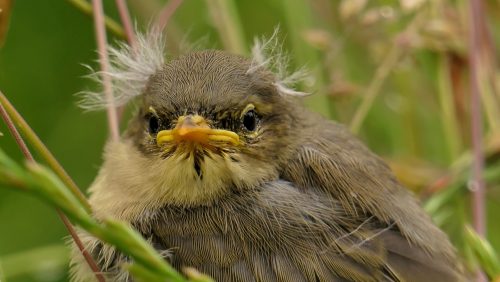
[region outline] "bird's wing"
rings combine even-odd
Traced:
[[[455,264],[445,259],[439,257],[431,256],[421,248],[414,245],[410,244],[408,240],[396,231],[383,233],[379,238],[387,252],[386,262],[386,266],[391,272],[395,273],[400,280],[409,282],[414,281],[462,281],[463,279],[459,273]]]
[[[314,189],[340,202],[348,216],[358,218],[361,223],[365,217],[373,216],[383,226],[394,226],[390,230],[377,236],[386,251],[387,268],[405,281],[421,281],[425,277],[440,278],[432,281],[457,281],[457,276],[454,250],[444,233],[434,225],[411,194],[399,184],[386,164],[378,157],[371,152],[342,126],[316,117],[305,126],[300,148],[281,174],[283,178],[304,189]]]

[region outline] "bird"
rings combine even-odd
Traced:
[[[265,57],[265,48],[276,46],[269,42],[257,41],[250,58],[218,50],[192,51],[165,62],[159,43],[148,45],[147,40],[142,40],[144,52],[129,49],[112,52],[122,63],[122,71],[133,75],[115,75],[117,91],[122,91],[116,101],[137,100],[137,108],[120,140],[109,140],[104,149],[103,164],[90,189],[90,202],[96,219],[114,218],[128,222],[176,269],[194,268],[218,281],[464,281],[456,252],[445,233],[438,228],[420,206],[418,201],[396,178],[386,163],[349,132],[345,126],[314,113],[303,106],[301,92],[288,85],[290,76],[282,76],[281,54]],[[129,259],[112,247],[82,232],[82,241],[109,281],[134,281],[132,277],[120,266]],[[75,247],[71,264],[73,281],[93,281],[93,275]],[[95,100],[86,105],[97,105]]]

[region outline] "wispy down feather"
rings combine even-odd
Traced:
[[[110,59],[109,72],[95,71],[90,68],[92,73],[88,76],[102,86],[102,79],[103,75],[107,75],[111,78],[113,95],[113,106],[123,106],[132,99],[140,95],[144,89],[150,76],[162,68],[165,62],[165,43],[161,32],[153,32],[146,34],[137,33],[137,47],[133,48],[125,43],[121,43],[116,47],[108,47]],[[85,110],[98,110],[106,108],[109,104],[103,93],[91,91],[85,91],[78,93],[82,98],[78,105]]]
[[[288,73],[288,68],[289,60],[288,55],[284,51],[281,43],[278,37],[279,32],[279,28],[276,28],[271,37],[267,39],[263,38],[256,38],[251,51],[252,53],[252,63],[247,73],[251,73],[263,68],[275,73],[276,77],[275,85],[280,94],[298,96],[308,95],[309,93],[298,91],[293,88],[293,86],[309,78],[308,74],[304,69],[300,69],[292,73]]]

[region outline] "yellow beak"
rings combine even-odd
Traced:
[[[172,130],[163,130],[158,132],[156,140],[159,146],[166,143],[174,142],[178,143],[185,142],[192,142],[206,145],[210,143],[211,141],[216,142],[228,143],[234,145],[239,145],[239,136],[234,132],[226,130],[214,129],[210,128],[210,127],[204,118],[198,115],[188,115],[179,117],[176,127]]]

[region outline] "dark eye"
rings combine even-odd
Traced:
[[[160,121],[159,118],[153,115],[152,114],[149,118],[148,122],[149,132],[152,133],[157,133],[159,129],[160,125]]]
[[[253,131],[256,129],[257,123],[257,119],[258,119],[257,115],[254,110],[249,110],[243,117],[243,121],[242,119],[243,125],[248,131]]]

